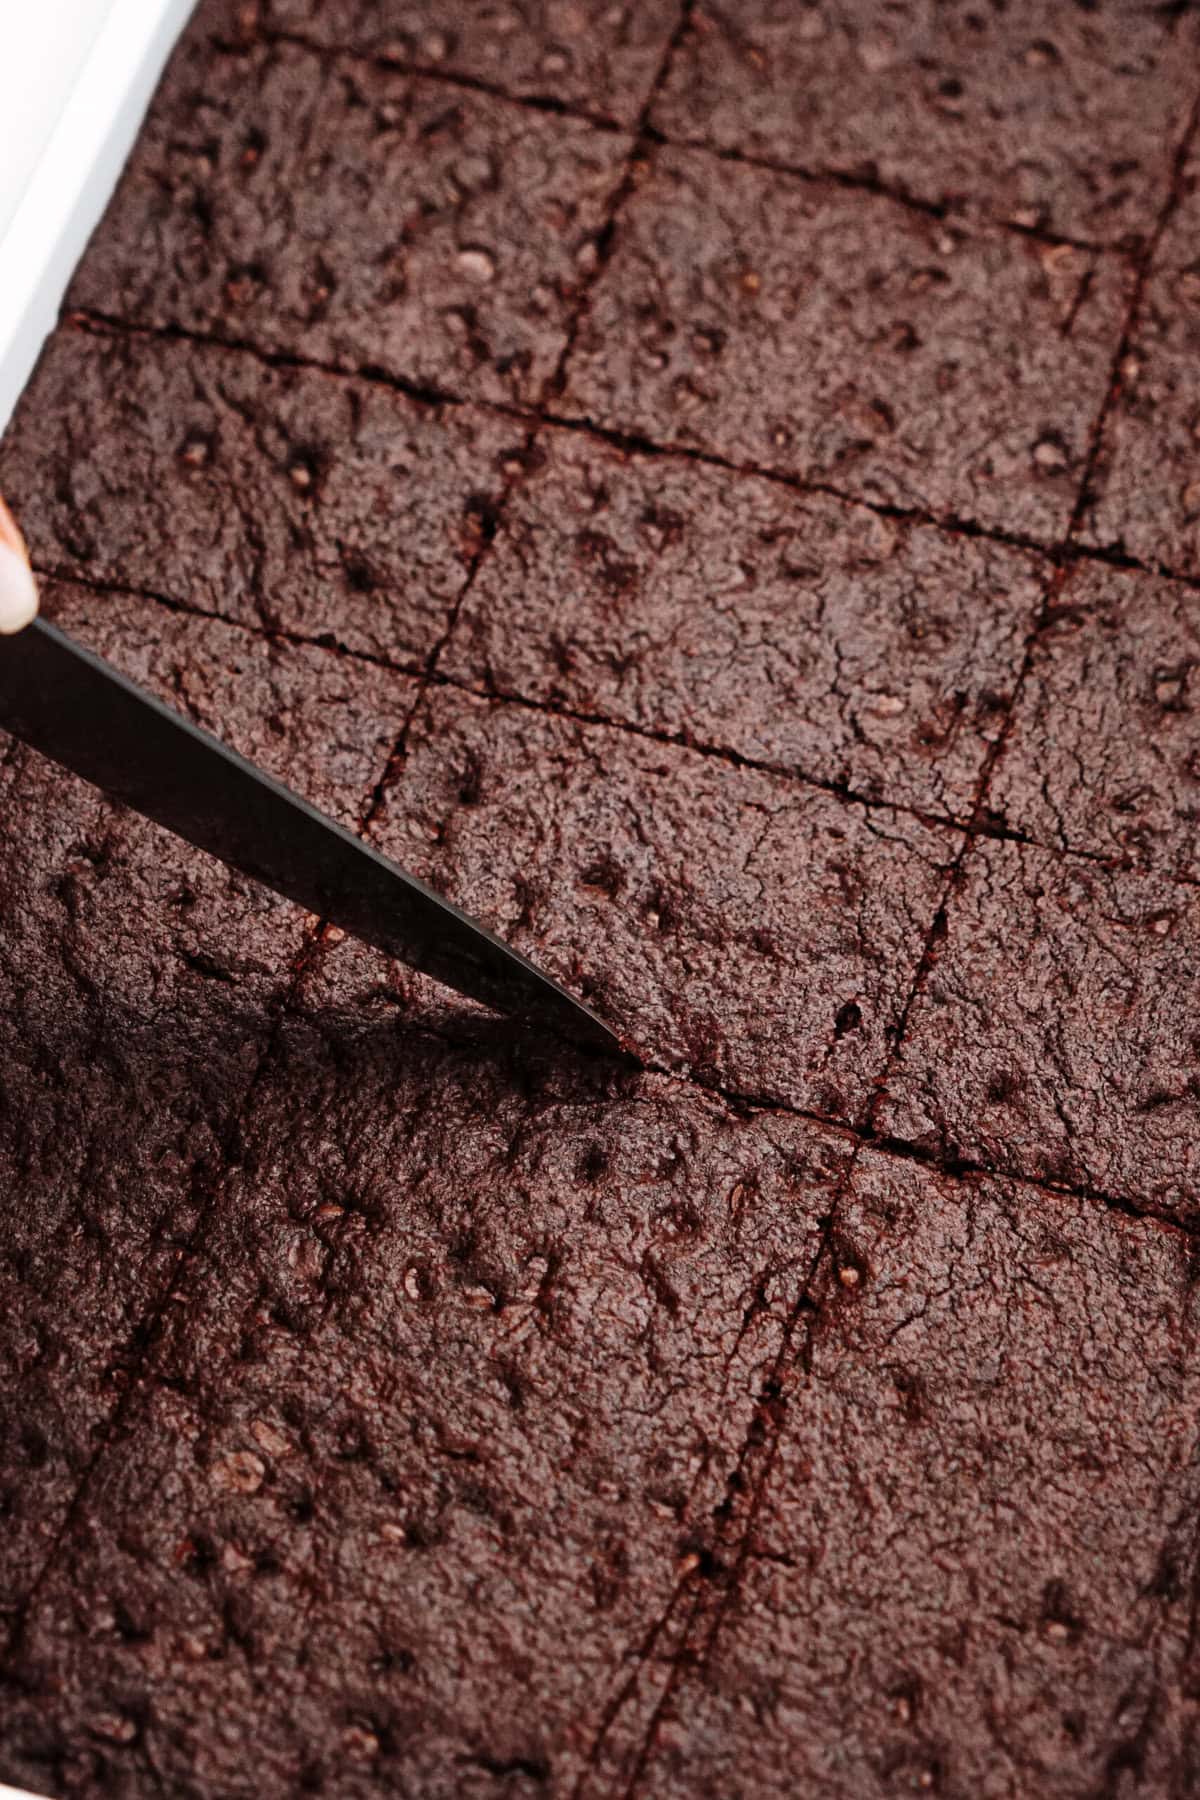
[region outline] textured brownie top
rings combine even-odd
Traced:
[[[5,740],[0,778],[0,1778],[65,1800],[413,1795],[452,1800],[650,1800],[654,1796],[1180,1800],[1197,1788],[1193,1574],[1200,1553],[1194,1259],[1200,1081],[1193,743],[1196,649],[1187,504],[1195,19],[1185,7],[909,8],[442,0],[202,0],[0,455],[54,618],[490,924],[611,1017],[643,1059],[613,1067],[518,1030],[239,879]]]
[[[555,371],[630,142],[622,135],[359,60],[330,57],[288,43],[240,50],[212,45],[199,21],[174,59],[97,240],[71,287],[69,304],[156,327],[177,326],[349,367],[381,370],[411,382],[497,398],[536,399]]]
[[[745,1575],[710,1656],[700,1653],[730,1584],[726,1575],[694,1629],[637,1787],[654,1796],[820,1793],[852,1800],[912,1793],[1065,1796],[1131,1791],[1182,1795],[1192,1787],[1188,1603],[1178,1561],[1190,1534],[1171,1523],[1187,1508],[1197,1403],[1197,1310],[1186,1244],[1142,1222],[1114,1221],[1102,1236],[1063,1199],[995,1180],[955,1182],[868,1153],[858,1164],[840,1216],[859,1258],[852,1286],[830,1277],[796,1385],[791,1421],[747,1547]],[[620,1718],[609,1740],[615,1790],[632,1759]],[[1149,1515],[1164,1520],[1162,1534],[1135,1529]]]
[[[1022,227],[1110,243],[1145,237],[1170,177],[1171,159],[1194,103],[1198,24],[1185,7],[1123,4],[1113,0],[1047,7],[1033,0],[986,6],[963,0],[817,0],[741,0],[733,7],[700,2],[653,117],[666,133],[817,170],[831,170],[875,180],[936,206],[980,208]]]
[[[734,486],[722,472],[650,457],[632,458],[580,435],[553,432],[541,441],[544,465],[515,497],[494,552],[473,588],[442,666],[467,681],[678,737],[876,798],[967,815],[986,750],[995,741],[1050,570],[1005,546],[912,529],[820,496],[802,500],[780,485],[749,479]]]
[[[1063,860],[1022,844],[980,842],[946,913],[945,937],[917,1003],[879,1114],[882,1130],[946,1157],[1031,1173],[1073,1186],[1090,1187],[1194,1225],[1200,1164],[1200,1034],[1196,1029],[1200,988],[1200,898],[1194,886],[1115,872],[1087,859]]]
[[[249,625],[338,642],[406,667],[420,668],[444,632],[523,443],[519,425],[478,412],[421,405],[386,387],[299,369],[272,369],[227,350],[140,336],[103,339],[72,331],[54,339],[21,403],[19,430],[24,453],[8,478],[9,502],[27,522],[32,553],[45,566],[83,578],[137,588]]]
[[[878,196],[672,148],[658,152],[622,216],[612,258],[597,284],[569,370],[568,410],[609,426],[827,484],[852,495],[1054,539],[1065,528],[1083,471],[1092,423],[1104,397],[1128,288],[1120,263],[1067,247],[961,230]]]
[[[257,5],[228,0],[235,29],[245,37],[281,32],[300,35],[323,46],[495,85],[509,94],[570,105],[630,124],[636,119],[648,96],[679,14],[672,0],[488,0],[465,7],[454,0],[429,0],[418,9],[400,0],[258,0]]]
[[[1154,867],[1192,882],[1200,879],[1200,743],[1195,722],[1200,699],[1200,610],[1193,590],[1149,575],[1082,564],[1059,595],[1055,615],[1039,639],[1014,717],[1010,737],[989,791],[990,805],[1007,825],[1050,845]]]
[[[1184,171],[1181,203],[1166,230],[1154,260],[1128,352],[1122,362],[1120,388],[1106,428],[1084,522],[1085,538],[1098,546],[1120,550],[1154,566],[1166,566],[1192,578],[1200,573],[1200,411],[1194,373],[1200,342],[1200,273],[1196,260],[1197,235],[1200,230],[1200,171],[1194,158]]]

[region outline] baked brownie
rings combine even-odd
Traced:
[[[1194,1790],[1193,1705],[1182,1664],[1189,1634],[1191,1531],[1196,1506],[1197,1314],[1188,1243],[1158,1226],[1087,1212],[1069,1200],[1001,1181],[959,1182],[867,1153],[840,1214],[862,1257],[862,1281],[846,1288],[829,1272],[810,1339],[806,1372],[784,1417],[775,1474],[751,1529],[743,1567],[718,1571],[674,1693],[647,1742],[635,1791],[655,1797],[816,1794],[850,1800],[918,1793],[1075,1799],[1082,1794],[1182,1795]],[[640,1745],[617,1721],[607,1741],[606,1779],[583,1795],[620,1792]]]
[[[418,8],[391,0],[226,0],[234,12],[233,26],[243,37],[280,31],[297,33],[320,45],[493,85],[514,96],[569,105],[628,124],[638,119],[679,19],[681,0],[480,0],[466,8],[452,0],[428,0]],[[208,17],[215,26],[221,18],[209,9]]]
[[[182,327],[356,370],[372,368],[413,383],[493,398],[535,400],[555,369],[630,146],[625,135],[361,61],[324,56],[287,44],[225,52],[208,42],[203,11],[172,63],[107,216],[70,289],[69,305],[152,327]]]
[[[469,1796],[568,1793],[629,1654],[677,1584],[690,1580],[790,1310],[814,1262],[846,1146],[793,1118],[734,1119],[719,1105],[658,1079],[609,1080],[554,1056],[542,1062],[325,1024],[321,1037],[293,1027],[256,1099],[253,1152],[225,1184],[160,1350],[90,1488],[21,1644],[21,1688],[9,1695],[4,1772],[58,1791],[203,1795],[255,1792]]]
[[[1146,237],[1169,190],[1173,151],[1184,134],[1195,97],[1198,21],[1178,6],[1130,5],[1114,0],[1049,8],[1033,0],[986,6],[959,0],[857,0],[798,5],[791,0],[738,0],[734,7],[700,2],[653,117],[666,134],[887,185],[936,207],[979,209],[1023,227],[1113,244]]]
[[[584,435],[551,431],[539,441],[544,467],[517,492],[441,666],[467,681],[708,745],[874,798],[968,815],[982,761],[1004,717],[1049,568],[1002,546],[912,528],[821,496],[803,499],[778,484],[752,479],[731,483],[725,473],[675,458],[627,456]]]
[[[108,338],[62,329],[47,349],[13,426],[22,455],[4,459],[8,498],[26,524],[34,561],[96,581],[135,586],[249,624],[340,642],[406,666],[421,667],[441,637],[503,493],[522,428],[464,407],[429,407],[374,383],[331,378],[319,372],[268,368],[236,352],[155,338]]]
[[[1120,385],[1107,423],[1082,530],[1083,541],[1124,552],[1152,566],[1164,566],[1190,576],[1200,575],[1200,416],[1194,374],[1200,342],[1200,272],[1195,255],[1200,224],[1200,167],[1193,157],[1182,186],[1184,200],[1164,235],[1139,313],[1130,351],[1122,363]]]
[[[946,936],[909,1018],[907,1033],[878,1116],[882,1131],[940,1155],[1095,1190],[1193,1226],[1197,1222],[1196,1189],[1200,1166],[1200,1035],[1196,1023],[1200,992],[1200,896],[1193,887],[1109,869],[1091,860],[1065,859],[1019,843],[979,840],[964,864],[964,882],[948,908]]]
[[[601,424],[821,482],[858,497],[1055,540],[1070,517],[1121,331],[1129,277],[1121,261],[999,233],[973,235],[878,196],[758,168],[717,162],[701,151],[661,149],[620,215],[613,254],[596,285],[569,367],[567,409]]]
[[[989,784],[989,804],[1007,825],[1048,845],[1146,864],[1187,880],[1200,881],[1200,746],[1194,717],[1200,702],[1200,621],[1194,592],[1176,583],[1093,563],[1077,565],[1036,645],[1004,753]]]
[[[614,729],[584,725],[441,688],[414,718],[405,765],[377,825],[378,844],[590,1000],[650,1058],[742,1093],[852,1121],[860,1117],[902,1010],[961,835],[885,809],[847,804],[819,790]],[[348,943],[339,953],[351,969],[362,954]]]
[[[141,1327],[199,1216],[268,1034],[272,1004],[303,941],[304,915],[21,748],[11,745],[2,773],[0,900],[6,924],[0,954],[0,1060],[5,1071],[0,1112],[0,1318],[0,1627],[17,1608],[48,1553],[140,1349]],[[55,585],[44,594],[45,612],[134,677],[350,823],[362,790],[387,755],[412,685],[376,670],[313,651],[274,647],[227,626],[175,616],[152,604]]]

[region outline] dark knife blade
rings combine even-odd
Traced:
[[[595,1048],[620,1053],[619,1039],[591,1010],[524,958],[440,896],[217,740],[153,697],[40,617],[22,631],[0,640],[0,727],[180,837],[373,946],[496,1010],[540,1023]]]

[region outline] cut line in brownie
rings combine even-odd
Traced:
[[[861,1281],[850,1289],[831,1279],[819,1298],[807,1369],[786,1411],[774,1473],[755,1517],[741,1581],[720,1569],[705,1623],[728,1602],[715,1643],[683,1661],[679,1691],[655,1730],[635,1791],[668,1799],[739,1792],[748,1767],[756,1796],[819,1793],[841,1800],[882,1800],[898,1793],[1034,1794],[1056,1800],[1103,1792],[1114,1770],[1136,1769],[1146,1793],[1186,1793],[1193,1765],[1187,1584],[1196,1504],[1197,1312],[1188,1245],[1179,1235],[1003,1181],[960,1182],[866,1152],[838,1215],[862,1255]],[[584,1795],[619,1791],[615,1744],[605,1777]]]
[[[488,0],[465,7],[452,0],[427,0],[418,8],[391,0],[262,0],[250,4],[227,0],[204,8],[203,17],[212,31],[230,30],[244,37],[291,31],[325,47],[496,86],[513,97],[570,106],[629,125],[637,121],[679,19],[680,0],[517,0],[512,4]]]
[[[599,726],[589,726],[442,688],[433,690],[414,718],[404,763],[372,831],[377,844],[589,1001],[648,1058],[712,1083],[847,1122],[861,1117],[906,1000],[961,835],[903,814],[848,803],[811,787]],[[379,984],[382,966],[348,939],[333,957],[321,1004],[336,1005]],[[398,971],[393,995],[413,1019],[448,1029],[461,1008]]]
[[[140,588],[251,625],[334,641],[418,670],[441,637],[492,522],[524,437],[520,425],[470,408],[425,406],[379,384],[334,378],[318,371],[267,368],[246,353],[151,337],[101,336],[65,327],[52,338],[17,412],[6,449],[0,449],[0,477],[37,562],[88,580]]]
[[[303,940],[304,914],[6,739],[0,871],[5,927],[0,954],[0,1054],[5,1072],[0,1120],[0,1185],[5,1197],[0,1245],[0,1367],[0,1625],[14,1615],[65,1517],[66,1510],[141,1352],[140,1329],[198,1219],[267,1037],[274,1003]],[[398,689],[410,706],[414,689],[395,676],[310,651],[266,644],[228,626],[181,617],[150,604],[53,584],[42,596],[47,615],[141,683],[352,824],[359,799],[391,748]]]
[[[179,327],[472,397],[535,402],[557,366],[630,146],[627,136],[361,61],[321,55],[287,44],[228,52],[209,43],[200,18],[176,51],[109,210],[70,287],[67,305],[153,328]]]
[[[170,1318],[153,1380],[140,1386],[70,1530],[23,1638],[21,1689],[10,1698],[0,1771],[33,1784],[143,1791],[161,1779],[182,1796],[237,1791],[249,1754],[243,1734],[211,1729],[214,1718],[255,1719],[252,1761],[257,1792],[476,1794],[567,1790],[586,1753],[604,1691],[698,1550],[779,1345],[783,1322],[813,1263],[847,1146],[792,1117],[741,1119],[663,1080],[605,1080],[568,1062],[455,1050],[419,1036],[287,1028],[280,1058],[258,1090],[251,1154],[226,1180]]]
[[[1101,445],[1081,532],[1085,542],[1123,552],[1152,567],[1164,567],[1190,577],[1200,576],[1200,402],[1194,372],[1200,345],[1200,263],[1197,259],[1197,235],[1200,230],[1200,164],[1193,154],[1181,184],[1182,202],[1164,234],[1149,278]]]
[[[821,496],[803,498],[779,484],[729,475],[679,458],[628,455],[582,434],[546,430],[538,442],[539,468],[515,496],[439,665],[447,673],[490,689],[665,733],[889,802],[967,817],[985,754],[999,734],[1050,566],[1004,546],[907,526]]]
[[[965,520],[1054,543],[1069,522],[1121,333],[1129,280],[1124,262],[997,232],[970,233],[872,194],[715,159],[701,151],[663,147],[652,157],[620,215],[612,254],[595,285],[570,359],[564,409],[573,417],[828,485],[853,497]]]
[[[1038,638],[1003,753],[989,783],[989,805],[1006,825],[1051,846],[1132,862],[1191,882],[1200,882],[1200,741],[1195,724],[1200,697],[1200,599],[1189,587],[1147,575],[1081,561],[1057,599],[1055,616]]]
[[[876,1118],[881,1131],[935,1154],[1091,1190],[1192,1227],[1197,1221],[1196,1192],[1200,1161],[1200,1032],[1196,1026],[1200,986],[1200,893],[1195,888],[1011,842],[980,839],[973,845],[946,913],[946,932],[915,1003]]]
[[[790,0],[738,0],[735,6],[701,4],[694,10],[652,120],[669,137],[701,141],[809,169],[835,171],[897,190],[931,206],[985,213],[1023,228],[1112,244],[1135,242],[1149,237],[1171,186],[1173,154],[1184,135],[1196,95],[1198,28],[1179,8],[1111,4],[1046,7],[1035,0],[1017,0],[1001,7],[919,0],[856,0],[797,6]]]

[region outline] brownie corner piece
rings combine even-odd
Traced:
[[[1200,1161],[1200,1038],[1196,1024],[1200,982],[1200,906],[1194,887],[1014,842],[980,838],[964,861],[959,883],[947,906],[946,933],[915,1002],[876,1119],[885,1134],[933,1155],[1097,1192],[1134,1209],[1155,1212],[1189,1227],[1197,1222],[1195,1190]]]
[[[1122,261],[991,229],[968,231],[875,193],[715,158],[703,150],[665,147],[652,156],[619,220],[611,258],[600,275],[570,359],[564,404],[572,414],[629,433],[826,486],[848,496],[1056,544],[1071,519],[1124,319],[1129,275]]]
[[[427,391],[534,403],[554,373],[630,146],[626,135],[383,65],[280,40],[237,46],[212,41],[196,24],[175,53],[112,202],[71,284],[67,306],[151,329],[182,330],[280,355],[385,376]]]

